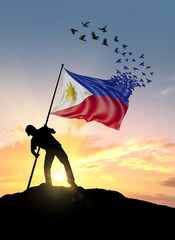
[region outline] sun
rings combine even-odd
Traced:
[[[59,172],[56,172],[54,175],[54,180],[59,183],[64,181],[65,179],[63,174]]]
[[[78,93],[76,90],[75,92],[76,86],[72,86],[72,84],[70,81],[70,86],[67,82],[67,87],[69,87],[65,90],[67,94],[66,97],[67,102],[69,102],[71,99],[71,97],[74,102],[76,99],[76,97]]]

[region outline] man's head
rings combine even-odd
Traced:
[[[25,130],[29,137],[30,135],[33,136],[35,135],[33,134],[35,134],[37,130],[36,129],[33,125],[28,125]]]

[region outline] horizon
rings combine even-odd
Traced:
[[[117,69],[115,47],[124,44],[128,44],[128,50],[139,56],[144,53],[146,64],[150,65],[154,75],[151,83],[144,88],[136,88],[130,99],[128,110],[119,131],[114,130],[96,122],[87,123],[83,120],[62,118],[57,116],[50,115],[48,126],[56,130],[55,138],[61,143],[67,154],[74,172],[77,185],[86,188],[102,188],[121,192],[124,196],[135,198],[169,206],[175,207],[175,133],[173,104],[175,103],[175,71],[174,67],[175,59],[175,39],[174,24],[175,20],[174,11],[175,3],[171,0],[165,2],[153,1],[142,2],[137,0],[131,1],[93,1],[85,2],[78,0],[73,2],[69,1],[32,1],[25,3],[21,0],[16,1],[1,1],[0,18],[1,35],[0,44],[1,51],[0,60],[1,101],[0,160],[0,196],[26,190],[34,159],[30,151],[30,140],[25,132],[25,128],[29,123],[39,128],[44,125],[55,85],[61,65],[64,63],[65,68],[77,74],[104,79],[109,79],[114,75]],[[67,186],[63,165],[55,158],[52,168],[53,184]],[[31,186],[38,185],[44,181],[44,151],[42,150],[36,166]],[[100,40],[94,41],[88,36],[92,30],[97,32],[97,27],[107,26],[108,47],[102,45]],[[77,38],[87,30],[87,41],[83,42]],[[90,21],[89,29],[82,28],[82,22]],[[77,28],[79,31],[77,36],[71,33],[70,28]],[[119,39],[119,45],[115,44],[112,40],[116,34]],[[54,102],[56,103],[58,96],[58,92]]]

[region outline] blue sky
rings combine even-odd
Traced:
[[[173,0],[171,1],[139,1],[135,0],[131,1],[118,1],[114,0],[106,1],[59,1],[54,0],[48,1],[44,0],[30,1],[4,1],[0,0],[0,28],[1,32],[0,45],[0,67],[1,95],[3,100],[2,109],[4,114],[1,120],[2,125],[6,118],[10,116],[11,108],[13,108],[12,113],[17,116],[23,109],[27,107],[30,113],[26,121],[21,121],[17,118],[5,125],[12,130],[18,126],[24,127],[28,120],[35,122],[33,114],[39,118],[45,118],[52,93],[61,64],[64,63],[66,68],[77,73],[107,79],[111,77],[115,73],[116,67],[114,50],[115,48],[114,42],[107,48],[89,38],[86,43],[82,42],[76,37],[71,34],[69,29],[72,27],[77,28],[81,34],[83,34],[95,29],[100,26],[107,24],[108,28],[107,35],[108,39],[113,39],[113,36],[117,35],[121,42],[128,44],[130,50],[137,55],[144,53],[146,60],[152,68],[155,73],[154,82],[145,89],[137,89],[134,93],[130,100],[130,108],[123,129],[126,129],[125,136],[130,128],[130,118],[135,119],[137,130],[149,125],[149,123],[154,121],[156,125],[154,125],[148,129],[148,136],[153,130],[160,136],[165,136],[174,139],[173,131],[174,127],[174,114],[173,110],[175,83],[175,71],[174,67],[175,61],[175,37],[174,24],[175,20],[174,11],[175,4]],[[90,20],[90,30],[83,29],[81,22]],[[4,113],[7,109],[10,113]],[[15,113],[16,106],[19,106]],[[24,100],[28,94],[28,99]],[[138,120],[138,113],[140,117]]]

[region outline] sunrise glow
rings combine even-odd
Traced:
[[[54,175],[54,180],[58,183],[60,183],[64,181],[65,180],[64,175],[60,172],[56,172]]]

